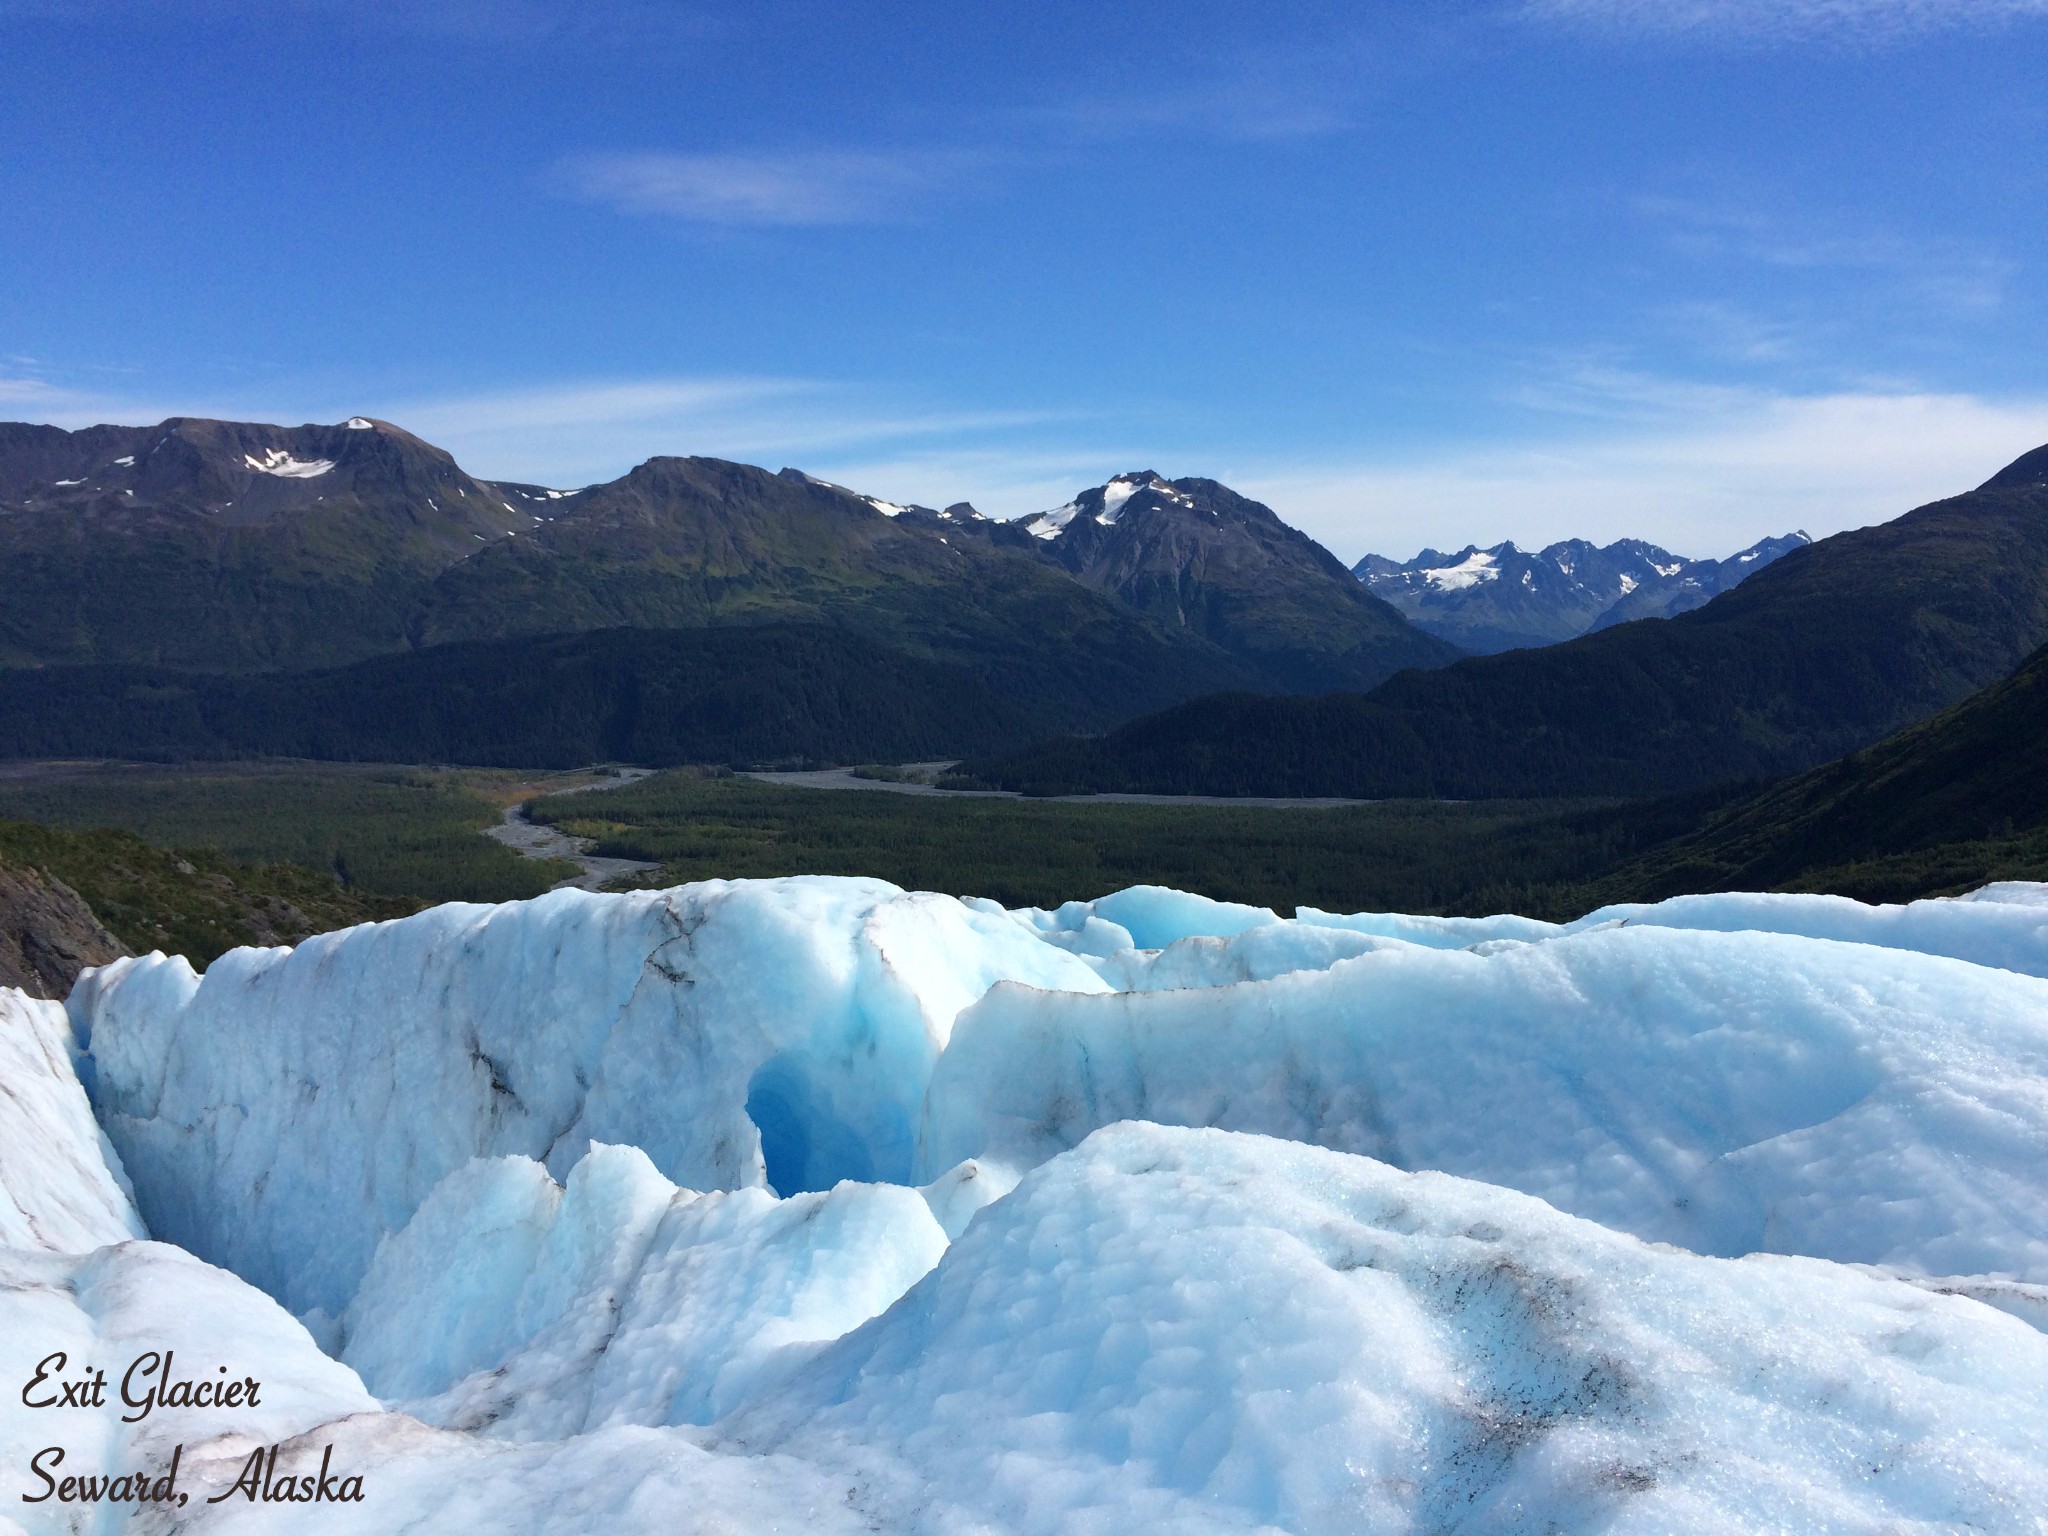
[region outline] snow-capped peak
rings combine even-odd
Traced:
[[[374,428],[374,423],[369,419],[358,416],[350,418],[344,425],[348,430],[370,430]]]
[[[1116,476],[1104,485],[1084,492],[1063,506],[1027,518],[1023,524],[1026,531],[1040,539],[1056,539],[1076,517],[1089,516],[1099,525],[1112,526],[1119,520],[1127,503],[1140,491],[1150,491],[1171,502],[1191,509],[1195,504],[1193,498],[1177,490],[1171,483],[1149,471]]]
[[[326,474],[334,469],[336,462],[329,460],[299,461],[283,448],[266,451],[260,460],[256,455],[244,455],[245,464],[252,470],[281,477],[298,478],[311,478]]]

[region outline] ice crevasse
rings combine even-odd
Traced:
[[[104,967],[39,1023],[43,1122],[68,1125],[63,1158],[0,1162],[14,1210],[79,1212],[29,1259],[84,1296],[86,1265],[187,1264],[216,1312],[259,1286],[276,1348],[310,1384],[287,1463],[328,1446],[374,1468],[384,1505],[321,1510],[316,1529],[636,1529],[1229,1530],[1959,1528],[2036,1532],[2048,1482],[2048,913],[2032,888],[1884,909],[1820,898],[1718,897],[1594,915],[1576,925],[1263,911],[1145,887],[1051,911],[1016,911],[855,880],[801,879],[455,908],[218,960],[203,978],[161,955]],[[196,1529],[268,1528],[237,1499],[182,1517]],[[256,1425],[222,1432],[194,1463],[217,1483]],[[41,1292],[21,1267],[0,1284],[0,1330]]]

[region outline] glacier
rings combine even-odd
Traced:
[[[106,1361],[157,1346],[277,1378],[262,1410],[53,1431],[12,1396],[0,1400],[0,1531],[114,1530],[126,1517],[19,1503],[35,1448],[63,1442],[80,1471],[155,1465],[178,1443],[191,1506],[147,1517],[160,1530],[823,1531],[2042,1530],[2048,1459],[2048,888],[2009,882],[1962,899],[1873,908],[1835,898],[1732,895],[1603,910],[1574,923],[1271,911],[1147,886],[1044,910],[899,890],[880,881],[810,878],[454,907],[191,967],[158,954],[88,972],[63,1008],[0,992],[0,1359],[23,1381],[52,1349]],[[224,1494],[266,1442],[281,1474],[334,1459],[365,1476],[366,1502],[273,1511]]]

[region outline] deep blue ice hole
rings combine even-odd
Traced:
[[[763,1063],[750,1080],[745,1112],[759,1131],[767,1181],[777,1196],[829,1189],[842,1180],[876,1182],[875,1160],[864,1135],[837,1115],[828,1096],[818,1090],[801,1064],[785,1054]]]

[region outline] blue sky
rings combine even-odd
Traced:
[[[631,0],[0,0],[0,415],[68,424],[204,413],[296,422],[374,413],[446,445],[475,473],[569,485],[614,476],[650,454],[699,452],[806,469],[883,496],[1023,514],[1130,467],[1214,476],[1260,496],[1342,554],[1634,533],[1704,556],[1798,525],[1822,535],[1970,485],[2048,436],[2048,0],[1444,0],[1443,4],[635,3]]]

